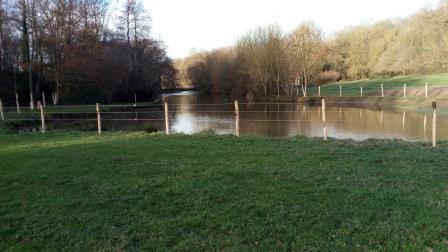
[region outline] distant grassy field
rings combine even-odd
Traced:
[[[446,87],[448,90],[448,74],[433,74],[431,75],[411,75],[391,77],[387,77],[372,79],[349,81],[345,81],[321,86],[321,96],[339,96],[339,86],[342,86],[343,96],[360,96],[360,87],[363,86],[363,91],[366,96],[375,94],[379,96],[381,84],[383,82],[385,91],[392,89],[403,89],[403,84],[407,84],[408,88],[424,88],[426,82],[430,88],[439,87]],[[318,89],[313,87],[309,91],[309,95],[317,96],[318,92]]]
[[[57,133],[0,137],[0,251],[48,250],[52,251],[119,250],[181,250],[185,251],[218,250],[292,250],[333,251],[407,250],[416,251],[444,250],[448,245],[448,194],[446,160],[448,153],[448,144],[443,142],[435,150],[422,143],[411,144],[399,141],[368,141],[361,143],[342,141],[298,138],[282,139],[204,135],[190,136],[177,135],[169,136],[138,133],[128,134],[107,133],[102,136],[86,133]]]

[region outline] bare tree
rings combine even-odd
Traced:
[[[291,73],[294,77],[296,86],[301,86],[303,96],[307,97],[307,90],[310,80],[319,73],[320,70],[319,65],[322,58],[322,48],[323,44],[321,31],[316,28],[313,24],[305,23],[298,27],[288,36],[287,40],[288,52],[290,54],[289,61]]]
[[[282,36],[281,29],[277,26],[272,25],[267,27],[261,27],[247,34],[238,41],[237,48],[237,52],[242,61],[242,70],[251,77],[256,89],[259,85],[262,89],[265,97],[270,94],[270,85],[274,80],[277,90],[277,96],[280,96],[280,73],[279,69],[282,52]]]

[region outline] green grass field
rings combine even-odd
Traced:
[[[448,171],[447,166],[448,144],[443,142],[434,150],[426,144],[397,141],[374,141],[358,142],[299,138],[281,139],[204,135],[188,136],[135,133],[131,134],[107,133],[101,136],[88,133],[54,133],[17,136],[0,136],[0,251],[48,250],[52,251],[119,250],[175,250],[190,251],[213,250],[306,250],[310,251],[443,250],[448,246]]]
[[[321,86],[321,96],[340,96],[339,86],[342,85],[343,96],[353,96],[357,97],[360,96],[360,87],[363,86],[363,92],[366,96],[380,92],[382,82],[384,85],[384,89],[403,89],[403,85],[406,84],[410,88],[415,88],[417,87],[424,88],[427,82],[429,87],[435,87],[444,86],[448,87],[448,74],[433,74],[429,75],[411,75],[391,77],[385,77],[372,79],[349,81],[345,81]],[[313,96],[317,96],[318,92],[317,88],[313,87],[309,89],[309,95]]]

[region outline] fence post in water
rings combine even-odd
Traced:
[[[340,85],[340,97],[342,97],[342,85]]]
[[[326,142],[327,138],[327,129],[326,112],[325,99],[322,99],[322,113],[323,129],[324,139]]]
[[[320,98],[321,94],[321,86],[318,86],[318,95]]]
[[[19,97],[17,93],[16,94],[16,105],[17,113],[20,113],[20,108]]]
[[[384,111],[382,108],[380,116],[380,126],[384,125],[383,124],[383,117]]]
[[[235,133],[238,138],[240,135],[239,118],[239,105],[237,100],[236,99],[234,103],[235,105],[235,115],[236,119],[235,124],[236,122],[235,127]]]
[[[437,126],[436,128],[437,118],[437,106],[436,101],[434,101],[432,102],[433,114],[432,137],[432,146],[435,147],[436,147],[436,132]]]
[[[360,89],[360,96],[363,97],[363,86],[361,86]]]
[[[405,129],[406,115],[406,111],[403,112],[403,116],[402,125],[403,129]]]
[[[42,92],[42,97],[43,107],[46,108],[46,103],[45,92]]]
[[[41,101],[39,101],[38,100],[37,105],[40,109],[41,121],[41,132],[44,133],[46,132],[45,120],[44,113],[44,108],[42,104],[41,105]]]
[[[168,103],[166,100],[164,103],[165,119],[165,129],[166,135],[169,135],[170,133],[169,122],[169,118]]]
[[[3,107],[3,103],[1,99],[0,100],[0,116],[1,120],[5,120],[4,116]]]
[[[98,103],[96,103],[97,120],[98,134],[101,135],[102,131],[101,123],[101,119],[100,104]]]
[[[423,125],[424,131],[426,134],[427,122],[427,115],[424,115],[424,120]]]
[[[425,88],[425,98],[428,98],[428,84],[426,81]]]
[[[403,90],[404,92],[403,97],[406,98],[407,98],[406,89],[406,84],[404,84],[404,89]]]
[[[385,85],[381,84],[381,94],[383,98],[384,96],[384,86]]]

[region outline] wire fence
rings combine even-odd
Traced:
[[[352,83],[339,84],[337,83],[318,86],[309,86],[306,90],[306,97],[367,97],[390,98],[429,98],[446,99],[445,96],[440,94],[440,90],[447,90],[448,85],[418,84],[413,82],[409,84],[391,83],[375,83],[371,82],[366,84]],[[23,104],[24,100],[29,101],[30,97],[17,97],[0,97],[5,106],[9,106],[13,107],[18,103]],[[124,105],[102,105],[102,107],[135,107],[137,102],[137,97],[135,95],[135,102]],[[95,108],[95,105],[66,105],[57,107],[62,108],[77,108],[82,107],[86,108],[91,107]],[[200,104],[210,106],[231,105],[234,103],[211,103],[209,104]],[[49,100],[43,92],[39,97],[35,97],[34,100]],[[303,91],[298,87],[296,92],[298,96],[303,96]],[[53,103],[57,103],[54,99],[52,96]],[[145,106],[152,106],[150,103]],[[170,104],[170,106],[177,105],[175,104]]]
[[[193,113],[200,116],[193,118],[196,123],[229,123],[229,131],[233,131],[235,135],[240,135],[240,123],[313,123],[317,129],[322,129],[322,135],[326,140],[328,132],[328,124],[343,123],[357,123],[363,125],[369,122],[363,117],[363,111],[342,111],[342,107],[351,107],[373,105],[379,108],[390,105],[405,104],[412,98],[417,97],[426,99],[418,102],[430,112],[424,115],[424,124],[425,134],[432,118],[433,143],[435,147],[437,128],[437,115],[448,115],[447,111],[437,111],[437,105],[448,105],[448,100],[438,97],[438,103],[429,104],[431,97],[435,96],[441,87],[425,84],[424,86],[412,85],[396,85],[372,84],[364,86],[354,84],[344,85],[333,84],[320,87],[310,87],[307,91],[308,98],[300,102],[233,102],[188,104],[187,109],[184,103],[167,103],[163,104],[141,103],[101,105],[97,104],[75,105],[39,105],[34,110],[28,106],[21,107],[19,97],[8,97],[0,101],[1,120],[13,124],[17,128],[40,128],[40,131],[45,132],[46,128],[59,129],[70,128],[71,124],[90,124],[85,129],[90,130],[97,130],[100,134],[103,127],[108,127],[108,125],[101,125],[101,122],[108,123],[118,122],[123,123],[140,122],[155,123],[159,130],[165,128],[165,132],[169,135],[171,128],[170,121],[175,120],[178,114]],[[422,119],[406,118],[406,112],[403,112],[403,129],[406,123],[420,123]],[[384,120],[382,111],[378,119],[382,124]],[[367,97],[380,98],[380,100],[363,99]],[[352,99],[342,99],[348,96]],[[354,116],[359,113],[359,117]],[[351,117],[348,113],[352,113]]]
[[[131,122],[154,123],[157,130],[164,130],[169,135],[171,131],[170,122],[175,121],[177,116],[192,113],[198,116],[191,118],[197,123],[212,123],[225,124],[228,129],[226,132],[240,136],[240,124],[247,123],[251,124],[278,123],[301,123],[312,124],[315,130],[322,130],[321,136],[327,139],[328,133],[328,126],[332,124],[345,123],[367,125],[372,121],[367,121],[364,108],[343,110],[343,105],[348,106],[363,104],[355,101],[342,102],[335,100],[326,101],[320,98],[315,101],[307,101],[306,103],[288,102],[271,103],[267,102],[249,103],[240,103],[236,101],[232,103],[210,103],[190,104],[178,103],[152,104],[96,105],[46,106],[40,105],[34,110],[23,108],[19,111],[15,106],[1,107],[2,120],[9,123],[13,123],[16,129],[31,128],[35,131],[45,132],[48,127],[52,130],[62,130],[66,128],[70,129],[71,124],[90,124],[85,129],[89,131],[97,130],[100,135],[104,128],[108,127],[107,123],[119,123],[130,124]],[[413,118],[403,111],[403,130],[407,124],[417,124],[423,122],[426,137],[426,132],[432,126],[433,145],[436,146],[437,120],[437,104],[433,102],[430,113],[424,113],[424,118]],[[386,117],[382,110],[377,112],[375,120],[382,124],[387,125]],[[439,112],[438,115],[448,115],[448,112]],[[383,102],[382,104],[397,104],[393,102]],[[398,124],[396,119],[394,124]]]

